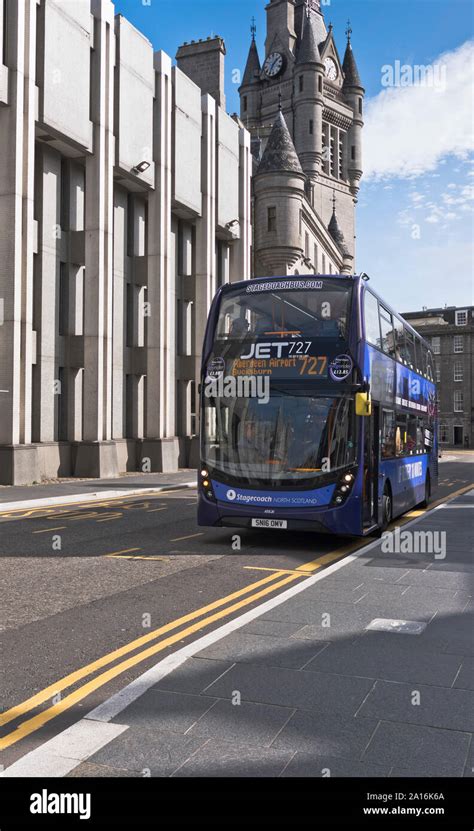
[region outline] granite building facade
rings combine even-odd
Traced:
[[[473,449],[474,443],[474,306],[429,309],[405,313],[404,316],[417,331],[430,343],[435,360],[435,368],[438,391],[439,447]]]
[[[251,168],[250,135],[237,117],[231,118],[225,111],[224,76],[225,43],[218,36],[179,48],[176,66],[165,52],[154,52],[151,42],[115,11],[111,0],[1,0],[0,5],[0,373],[0,484],[20,483],[60,476],[109,476],[125,470],[174,470],[196,460],[197,394],[202,338],[210,301],[219,283],[251,277]]]

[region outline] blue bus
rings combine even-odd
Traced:
[[[427,342],[372,289],[368,275],[300,275],[283,277],[259,278],[221,286],[212,302],[204,340],[200,394],[200,433],[201,463],[198,475],[198,522],[200,526],[303,530],[349,535],[381,534],[393,519],[417,505],[427,505],[436,486],[438,473],[436,393],[433,357]]]

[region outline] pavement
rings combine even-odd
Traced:
[[[376,540],[309,577],[299,572],[298,583],[189,644],[183,638],[174,651],[63,731],[44,742],[6,769],[5,776],[35,775],[108,777],[191,776],[473,777],[474,687],[473,567],[470,517],[474,508],[474,490],[470,490],[429,512],[412,512],[413,519],[402,527],[406,542],[398,553],[387,552],[387,541]],[[422,551],[420,530],[436,554]],[[436,548],[443,537],[445,533],[446,551]],[[296,571],[286,564],[288,579]]]
[[[0,486],[0,509],[5,510],[26,507],[27,504],[67,504],[73,501],[87,502],[117,496],[130,496],[164,491],[176,488],[196,487],[196,469],[183,469],[174,473],[126,473],[114,478],[98,479],[60,479],[50,482],[16,486]]]

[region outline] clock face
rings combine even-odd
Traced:
[[[324,62],[325,68],[326,77],[332,81],[336,80],[337,76],[337,68],[335,63],[333,59],[329,57],[327,57]]]
[[[272,78],[280,74],[283,69],[284,65],[284,60],[283,55],[277,52],[272,52],[267,58],[264,64],[264,71],[266,75]]]

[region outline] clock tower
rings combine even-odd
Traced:
[[[251,133],[254,162],[253,196],[256,221],[255,233],[254,274],[289,273],[349,273],[355,270],[355,206],[362,172],[361,149],[364,93],[352,49],[350,23],[346,31],[346,46],[343,61],[339,56],[332,24],[326,25],[319,0],[271,0],[266,4],[267,26],[264,55],[260,61],[253,25],[251,46],[240,91],[242,121]],[[296,223],[286,221],[290,216],[299,218]],[[302,203],[295,215],[295,200]],[[300,169],[296,175],[295,158]]]

